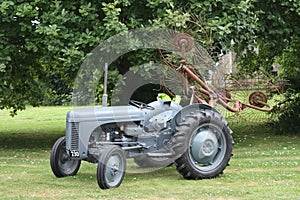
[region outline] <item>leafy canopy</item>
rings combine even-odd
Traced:
[[[205,44],[210,45],[221,40],[227,42],[234,38],[238,44],[249,45],[253,42],[256,25],[257,17],[253,9],[253,1],[246,0],[240,1],[226,1],[214,0],[198,1],[192,0],[184,2],[177,0],[149,0],[145,1],[133,0],[99,1],[88,1],[84,0],[76,1],[54,1],[48,2],[39,0],[29,1],[1,1],[0,6],[1,19],[0,24],[1,28],[0,33],[0,109],[12,109],[12,115],[18,110],[24,109],[27,104],[37,106],[41,104],[60,104],[68,100],[72,90],[72,84],[81,63],[87,54],[100,42],[115,34],[125,30],[144,27],[165,28],[172,28],[189,32]],[[141,56],[144,61],[149,59],[149,53],[145,52],[138,55],[134,54],[120,60],[115,66],[120,72],[125,71],[131,66],[139,63]]]
[[[295,71],[299,70],[298,57],[296,53],[299,44],[300,4],[299,0],[268,0],[264,1],[254,0],[206,0],[202,1],[194,0],[183,1],[177,0],[144,0],[88,1],[84,0],[74,1],[53,1],[49,2],[38,0],[31,1],[5,0],[0,3],[0,95],[0,109],[11,109],[13,115],[18,110],[25,109],[25,105],[56,104],[61,104],[70,100],[74,79],[82,62],[87,54],[102,41],[125,30],[147,27],[160,28],[170,28],[190,34],[212,53],[218,54],[220,50],[232,48],[241,55],[240,68],[247,73],[252,73],[262,67],[269,71],[272,63],[277,62],[282,64],[281,76],[290,80]],[[140,51],[130,53],[116,61],[112,67],[111,76],[118,76],[117,72],[124,73],[130,68],[155,58],[153,51]],[[260,50],[258,54],[254,52],[254,47],[259,47]],[[230,46],[234,41],[234,47]]]

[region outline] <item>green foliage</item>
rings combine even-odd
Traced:
[[[284,1],[274,0],[261,1],[255,0],[236,0],[232,1],[214,0],[207,0],[203,1],[191,0],[183,2],[178,0],[148,0],[144,1],[132,0],[100,1],[61,1],[45,2],[40,0],[23,2],[6,0],[0,3],[0,11],[1,15],[0,24],[1,28],[0,33],[0,109],[6,108],[11,109],[13,115],[18,110],[24,109],[27,104],[36,106],[42,104],[63,104],[70,101],[74,79],[83,61],[90,51],[101,42],[116,34],[126,30],[146,27],[159,28],[170,28],[180,32],[185,32],[191,35],[215,57],[219,55],[221,51],[227,51],[234,41],[233,47],[238,54],[246,51],[241,61],[244,71],[250,73],[263,66],[266,71],[270,71],[270,64],[289,46],[291,37],[299,33],[299,14],[300,6],[297,0]],[[132,67],[133,72],[138,65],[159,61],[159,54],[154,50],[141,50],[126,54],[113,63],[110,67],[112,77],[109,84],[113,86],[118,79],[118,74],[114,73],[117,69],[122,75]],[[259,46],[260,50],[258,54],[253,53],[254,46]],[[96,93],[102,94],[101,82]],[[149,76],[150,67],[143,76]],[[119,49],[123,48],[121,43]]]
[[[279,72],[279,77],[287,81],[287,85],[284,86],[286,91],[284,100],[278,103],[274,110],[273,115],[276,119],[275,124],[278,128],[279,133],[288,133],[293,132],[299,134],[299,130],[300,126],[299,122],[300,120],[300,81],[299,77],[300,73],[300,59],[299,55],[300,51],[300,37],[293,37],[289,45],[280,56],[277,57],[277,62],[282,66]]]
[[[284,81],[289,83],[285,85],[285,91],[288,91],[285,95],[286,99],[280,102],[275,108],[272,116],[276,119],[276,124],[280,133],[292,131],[297,133],[300,112],[298,108],[299,102],[300,83],[299,78],[300,62],[299,58],[300,36],[300,2],[296,0],[283,1],[279,0],[268,0],[266,1],[258,1],[254,3],[254,8],[259,12],[256,12],[259,20],[257,24],[257,30],[255,33],[255,43],[258,48],[258,52],[248,50],[241,56],[239,61],[240,73],[255,76],[260,73],[269,74],[273,69],[272,65],[275,63],[279,64],[281,68],[277,77],[270,77],[274,81]]]
[[[291,133],[300,134],[300,126],[299,122],[300,118],[300,93],[291,93],[289,92],[285,94],[285,100],[279,102],[275,107],[272,114],[276,128],[275,130],[280,134],[284,134]]]
[[[3,1],[0,5],[1,18],[0,23],[1,27],[0,34],[0,64],[1,68],[0,89],[1,93],[0,102],[0,108],[12,109],[12,115],[18,110],[24,109],[26,104],[30,104],[36,106],[41,104],[44,100],[44,96],[49,96],[53,99],[56,93],[61,98],[60,94],[68,96],[74,78],[87,51],[89,51],[99,40],[97,33],[91,30],[97,28],[97,24],[94,23],[97,15],[91,4],[68,1],[56,1],[51,3],[39,1],[25,2],[21,3],[12,1]],[[82,16],[89,11],[89,17]],[[58,102],[62,100],[56,99],[50,101]]]
[[[284,49],[283,53],[276,58],[276,61],[282,66],[279,72],[279,76],[283,79],[289,80],[290,82],[290,89],[297,90],[295,91],[300,92],[299,76],[300,66],[300,59],[299,55],[300,51],[300,34],[299,37],[297,36],[292,37],[289,46],[288,46]]]
[[[42,104],[59,104],[69,101],[74,79],[81,64],[85,57],[99,42],[125,30],[144,27],[165,28],[172,28],[182,31],[186,31],[197,37],[205,44],[213,45],[215,41],[224,40],[229,41],[234,38],[245,41],[250,38],[255,26],[255,15],[251,10],[254,1],[240,1],[228,2],[208,0],[201,2],[191,0],[184,3],[178,0],[169,1],[161,0],[154,1],[150,0],[144,2],[136,0],[118,0],[113,2],[109,1],[60,1],[46,2],[37,0],[28,2],[8,1],[1,1],[0,6],[1,19],[0,24],[0,70],[1,76],[0,81],[0,109],[12,109],[14,115],[17,110],[24,109],[27,104],[36,106]],[[117,68],[124,73],[130,66],[139,65],[141,61],[148,62],[154,56],[145,51],[138,54],[131,54],[110,66],[113,70]],[[122,70],[123,61],[130,62]]]

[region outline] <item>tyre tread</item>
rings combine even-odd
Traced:
[[[211,110],[199,110],[201,111],[194,112],[188,115],[183,119],[184,123],[179,123],[175,130],[177,131],[174,135],[175,141],[171,148],[177,155],[182,155],[177,159],[175,161],[175,165],[178,172],[186,179],[195,179],[193,180],[201,179],[205,179],[214,178],[223,173],[224,169],[229,165],[229,162],[233,154],[230,152],[227,155],[226,153],[223,159],[225,163],[222,163],[220,168],[215,171],[208,173],[202,174],[195,170],[189,160],[187,150],[188,141],[192,134],[194,129],[202,122],[211,120],[218,121],[223,125],[222,130],[226,130],[226,136],[228,141],[230,141],[229,148],[230,151],[232,150],[232,146],[234,143],[232,137],[232,131],[229,127],[228,123],[220,114],[215,111]]]

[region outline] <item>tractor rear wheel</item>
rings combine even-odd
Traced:
[[[118,146],[114,145],[110,145],[110,146],[105,147],[99,158],[98,162],[97,173],[97,178],[98,184],[101,189],[107,189],[119,187],[122,182],[125,174],[126,166],[126,157],[123,150]]]
[[[228,125],[228,124],[218,112],[211,110],[203,110],[193,113],[185,117],[182,121],[176,128],[176,132],[174,135],[175,143],[172,150],[177,154],[183,154],[175,162],[177,170],[185,179],[198,179],[213,178],[221,174],[228,164],[232,155],[232,144],[233,146],[232,132]]]

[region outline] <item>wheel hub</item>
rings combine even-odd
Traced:
[[[208,155],[213,151],[214,146],[213,141],[210,140],[206,140],[203,145],[203,149],[201,150],[203,150],[203,154]]]
[[[218,141],[216,136],[213,131],[214,130],[208,129],[200,129],[200,130],[193,139],[191,143],[190,149],[191,153],[192,156],[195,161],[200,164],[209,164],[213,159],[217,153],[218,151]]]
[[[114,176],[118,175],[119,167],[116,163],[112,165],[111,170],[110,172],[112,176]]]
[[[63,155],[61,157],[61,162],[63,163],[67,163],[65,162],[70,161],[70,158],[67,153],[63,153]]]
[[[119,181],[122,175],[122,166],[123,166],[121,162],[122,162],[120,157],[117,155],[112,155],[107,162],[106,167],[106,178],[108,183],[112,185],[113,185]]]

